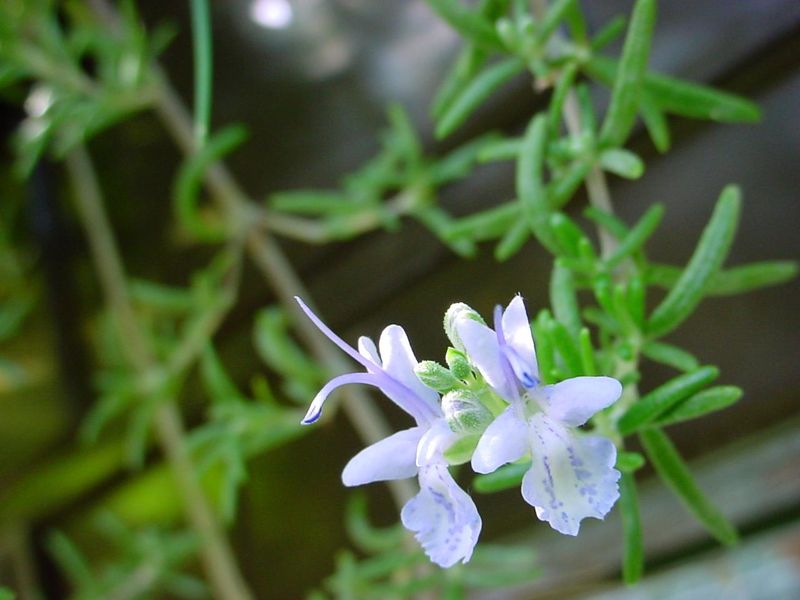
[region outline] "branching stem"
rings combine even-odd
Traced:
[[[74,199],[103,291],[120,335],[126,341],[122,348],[132,366],[142,376],[146,376],[156,365],[146,339],[138,325],[129,296],[125,272],[104,207],[102,195],[91,160],[83,147],[77,146],[68,156],[66,162],[74,190]],[[155,415],[155,429],[159,443],[172,469],[190,524],[200,539],[200,555],[215,597],[225,600],[249,600],[253,597],[241,575],[223,530],[198,482],[186,442],[186,436],[180,414],[172,399],[162,398]]]

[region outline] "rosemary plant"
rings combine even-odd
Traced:
[[[208,0],[191,0],[195,77],[193,118],[183,106],[155,61],[173,34],[168,27],[146,32],[132,2],[7,0],[0,4],[0,87],[26,111],[15,137],[16,171],[25,178],[44,156],[65,162],[77,218],[85,234],[106,307],[95,328],[97,402],[81,428],[85,446],[14,487],[0,500],[5,522],[33,523],[103,481],[123,463],[143,472],[139,483],[161,498],[158,510],[176,529],[133,527],[151,517],[124,489],[99,523],[111,543],[107,559],[93,565],[64,532],[52,534],[50,548],[76,598],[205,597],[233,600],[267,596],[269,591],[249,589],[224,529],[237,518],[238,494],[248,475],[248,460],[308,433],[330,391],[346,383],[371,384],[414,418],[416,426],[393,434],[373,400],[350,387],[345,412],[368,447],[349,462],[341,477],[347,486],[388,479],[403,525],[377,529],[368,521],[364,496],[354,495],[344,517],[358,554],[346,550],[336,557],[336,572],[310,594],[314,598],[463,597],[469,590],[518,584],[539,576],[532,547],[478,543],[482,522],[473,500],[452,476],[456,464],[477,472],[471,488],[483,495],[521,485],[524,502],[518,505],[563,534],[578,535],[582,519],[620,510],[623,531],[622,576],[631,585],[643,575],[644,555],[635,473],[648,462],[712,536],[725,545],[737,541],[736,529],[700,488],[664,428],[729,407],[743,395],[739,388],[719,382],[719,369],[666,340],[708,296],[737,294],[785,282],[797,273],[794,261],[771,261],[725,267],[740,216],[742,191],[734,184],[724,188],[686,266],[649,261],[646,247],[669,207],[653,203],[634,224],[616,217],[606,174],[635,180],[645,172],[644,160],[625,146],[640,121],[659,153],[670,149],[669,117],[736,123],[758,122],[760,109],[745,98],[653,72],[648,66],[657,1],[637,0],[632,11],[591,32],[579,1],[425,0],[433,12],[457,32],[464,43],[431,104],[432,129],[439,140],[455,134],[501,87],[524,78],[541,107],[518,134],[491,132],[472,138],[442,156],[427,151],[401,105],[390,105],[379,153],[332,190],[290,190],[251,200],[220,162],[247,138],[244,126],[210,130],[213,48]],[[450,343],[441,361],[417,360],[402,328],[386,327],[377,346],[363,337],[356,350],[338,337],[312,312],[310,296],[276,243],[274,235],[315,244],[351,239],[378,228],[399,231],[406,217],[417,220],[458,256],[470,257],[491,241],[497,261],[507,260],[528,243],[538,244],[554,258],[548,282],[530,277],[523,285],[549,285],[551,307],[525,307],[521,297],[498,299],[493,321],[458,303],[444,317]],[[94,136],[141,111],[155,111],[185,156],[172,190],[175,223],[185,237],[210,249],[213,258],[181,288],[128,275],[88,147]],[[270,370],[244,391],[215,347],[215,335],[239,299],[241,271],[249,259],[264,276],[283,305],[263,308],[253,319],[253,348]],[[5,206],[0,227],[0,267],[3,277],[0,341],[21,332],[38,292],[26,279],[32,268],[10,233],[15,211]],[[471,176],[478,165],[503,161],[514,163],[516,198],[467,215],[452,216],[438,202],[440,189]],[[189,427],[178,401],[199,386],[208,406],[202,421]],[[640,377],[644,360],[672,368],[675,376],[657,387]],[[3,385],[10,389],[25,377],[21,367],[2,359]],[[344,375],[349,363],[317,331],[317,327],[366,369]],[[610,92],[608,106],[600,110],[596,90]],[[585,186],[589,203],[584,208],[572,201]],[[618,37],[624,40],[618,57],[606,50]],[[202,581],[190,572],[194,555],[202,567]],[[147,461],[156,445],[165,463]],[[628,448],[636,437],[645,454]]]

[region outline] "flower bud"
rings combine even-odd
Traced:
[[[474,309],[463,303],[455,303],[450,306],[445,314],[443,323],[445,332],[454,347],[461,352],[465,352],[465,349],[457,333],[456,324],[459,319],[471,319],[485,325],[484,321],[481,317]]]
[[[462,352],[451,347],[447,350],[445,360],[453,376],[460,380],[464,380],[469,376],[471,369],[467,356]]]
[[[449,427],[453,431],[457,433],[476,433],[484,431],[493,419],[491,412],[483,405],[476,394],[468,390],[460,389],[447,392],[442,399],[442,408]]]
[[[426,360],[420,362],[414,367],[414,371],[418,378],[428,387],[441,393],[447,392],[462,385],[449,370],[435,361]]]

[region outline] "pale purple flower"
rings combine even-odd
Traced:
[[[575,377],[553,385],[541,385],[530,325],[521,296],[516,296],[504,311],[497,305],[494,316],[494,330],[470,318],[457,318],[455,327],[470,359],[489,386],[510,405],[490,424],[480,439],[472,458],[472,468],[479,473],[489,473],[530,453],[532,463],[522,482],[522,498],[534,507],[538,518],[549,523],[558,532],[577,536],[581,520],[587,517],[604,518],[619,496],[617,481],[621,475],[615,468],[616,448],[608,438],[585,434],[578,430],[591,416],[615,402],[621,395],[621,384],[611,377]]]
[[[341,375],[328,382],[315,397],[302,423],[311,424],[319,418],[325,400],[334,389],[349,383],[360,383],[377,387],[396,404],[415,419],[416,426],[396,433],[365,448],[349,461],[342,474],[343,483],[348,486],[418,476],[421,491],[405,504],[401,512],[401,520],[406,528],[412,531],[431,560],[444,568],[451,566],[460,560],[465,563],[470,559],[481,529],[481,521],[474,502],[456,483],[450,473],[443,453],[458,437],[447,425],[436,392],[425,386],[413,372],[417,363],[404,329],[396,325],[387,326],[381,334],[378,347],[367,337],[360,337],[357,351],[330,330],[300,299],[296,298],[302,309],[320,330],[347,354],[366,368],[366,372]]]

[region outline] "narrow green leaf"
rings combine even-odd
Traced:
[[[522,140],[518,138],[506,138],[504,139],[499,139],[491,143],[486,144],[481,150],[478,155],[478,162],[485,163],[517,159],[522,144]]]
[[[536,347],[537,360],[540,368],[540,377],[544,383],[551,383],[549,376],[555,365],[554,345],[549,334],[549,324],[553,320],[548,310],[544,309],[538,313],[533,325],[533,330]]]
[[[647,425],[685,399],[699,391],[718,377],[719,371],[716,367],[706,366],[689,373],[678,376],[648,393],[626,411],[618,421],[618,429],[621,435],[628,435]]]
[[[580,257],[580,252],[579,248],[582,240],[586,239],[584,234],[574,221],[562,212],[556,212],[551,215],[549,221],[550,227],[563,254],[575,258]]]
[[[647,76],[646,87],[647,91],[660,108],[667,112],[691,118],[705,119],[723,123],[752,123],[761,120],[761,110],[756,104],[744,98],[708,87],[686,82],[659,74],[652,73]]]
[[[417,161],[421,155],[422,150],[421,145],[416,132],[409,116],[403,106],[398,103],[391,103],[387,110],[387,116],[389,121],[391,137],[396,145],[397,152],[411,162]]]
[[[74,543],[61,531],[56,531],[48,536],[46,543],[49,551],[56,559],[72,584],[77,588],[91,589],[96,588],[95,578],[89,565]]]
[[[275,193],[269,196],[267,201],[271,209],[299,214],[324,215],[351,214],[364,207],[352,202],[348,202],[344,195],[337,191],[315,190],[309,189],[307,190],[288,190]]]
[[[707,530],[717,539],[724,544],[730,545],[736,543],[738,536],[735,528],[713,504],[707,499],[694,480],[687,466],[667,435],[657,429],[649,429],[640,432],[639,437],[650,461],[662,479],[685,504],[690,511]]]
[[[203,353],[200,364],[200,371],[202,380],[206,388],[214,403],[219,404],[227,404],[239,400],[243,400],[243,396],[230,378],[218,356],[211,345],[208,345]]]
[[[644,344],[642,348],[642,353],[648,358],[654,361],[674,368],[677,370],[687,372],[695,370],[699,367],[699,362],[692,354],[676,346],[662,342],[651,341]]]
[[[597,128],[597,124],[594,107],[589,87],[583,82],[576,85],[576,94],[580,117],[580,121],[582,130],[581,135],[590,137],[592,148],[596,145],[595,140]]]
[[[613,283],[610,276],[606,273],[599,273],[592,279],[592,289],[598,303],[605,311],[608,315],[618,321],[620,316],[617,313],[617,308],[614,301]]]
[[[459,0],[426,0],[427,4],[446,22],[465,37],[477,43],[496,48],[501,47],[500,40],[491,22],[486,18],[477,13],[467,9]]]
[[[572,8],[576,0],[555,0],[549,7],[541,21],[539,22],[536,33],[537,39],[540,44],[544,44],[553,33],[561,22],[565,17],[569,9]]]
[[[518,201],[512,201],[457,220],[452,223],[449,230],[449,235],[453,238],[468,237],[477,242],[500,237],[515,223],[521,221],[520,216],[521,210]]]
[[[587,45],[588,39],[587,29],[588,30],[586,21],[579,2],[571,2],[568,7],[564,17],[572,39],[577,43],[581,45]]]
[[[664,206],[659,203],[651,205],[639,221],[620,241],[619,245],[612,255],[608,257],[607,262],[608,266],[614,266],[630,255],[640,250],[659,225],[664,214]]]
[[[199,149],[205,144],[209,131],[212,95],[212,45],[211,22],[208,0],[190,0],[194,62],[194,76],[195,80],[194,93],[194,120],[196,144]]]
[[[626,224],[617,217],[593,206],[589,206],[582,212],[585,216],[607,231],[618,240],[621,240],[628,235],[629,230]]]
[[[437,90],[432,104],[430,113],[433,118],[438,121],[457,96],[461,94],[464,88],[486,61],[489,53],[485,48],[469,43],[461,52]]]
[[[563,361],[564,366],[572,377],[583,375],[582,366],[582,361],[578,346],[575,340],[565,326],[560,322],[552,319],[548,325],[548,332],[551,339]]]
[[[524,214],[531,229],[541,243],[553,253],[557,254],[557,245],[554,237],[549,228],[549,221],[550,211],[543,181],[543,165],[547,133],[546,117],[540,113],[532,119],[527,129],[517,164],[516,175],[516,190]]]
[[[623,552],[622,567],[623,579],[626,585],[632,585],[639,581],[642,575],[644,566],[644,549],[641,522],[635,480],[632,474],[624,473],[620,479],[620,492],[619,503],[623,532]]]
[[[450,230],[453,222],[449,214],[437,205],[419,206],[411,212],[412,216],[424,225],[452,250],[463,257],[471,257],[475,255],[476,249],[472,240],[465,238],[457,238],[453,237]]]
[[[621,282],[613,285],[612,291],[612,295],[614,310],[614,314],[617,318],[626,334],[631,335],[642,330],[636,318],[630,311],[631,305],[628,300],[628,286]]]
[[[638,330],[643,330],[645,325],[646,293],[646,287],[641,276],[637,274],[631,277],[626,287],[626,299],[627,311],[630,315]]]
[[[618,15],[606,23],[594,37],[591,42],[590,47],[593,52],[597,52],[615,40],[624,32],[627,21],[624,15]]]
[[[594,358],[594,350],[591,339],[591,334],[588,328],[584,327],[579,331],[578,343],[582,366],[584,375],[593,376],[597,375],[597,370]]]
[[[525,219],[520,219],[513,223],[495,248],[494,255],[496,260],[502,262],[510,258],[515,255],[528,239],[530,234],[530,229]]]
[[[198,196],[203,175],[210,164],[239,146],[246,138],[246,131],[242,126],[234,125],[225,128],[216,134],[194,155],[189,157],[179,170],[174,187],[174,207],[179,223],[189,232],[199,240],[210,242],[221,242],[227,237],[224,223],[204,216],[200,213]]]
[[[473,481],[473,488],[476,492],[486,494],[501,491],[519,486],[525,474],[532,467],[530,462],[504,465],[491,473],[483,475],[477,475]]]
[[[695,394],[668,411],[659,416],[652,424],[656,426],[665,426],[694,419],[709,413],[721,410],[730,406],[739,400],[744,392],[736,386],[716,386]]]
[[[497,88],[523,71],[525,67],[524,63],[516,58],[508,58],[489,67],[474,77],[454,99],[438,121],[435,133],[438,140],[446,137],[456,130],[478,106],[482,104]]]
[[[726,257],[732,242],[739,219],[741,201],[739,187],[727,186],[723,191],[717,203],[713,213],[687,266],[674,286],[653,312],[648,323],[648,335],[658,337],[670,332],[688,317],[702,298],[712,277],[716,274]]]
[[[451,151],[436,161],[430,168],[429,174],[431,182],[437,186],[468,176],[486,148],[496,143],[498,137],[493,134],[488,134],[472,140]]]
[[[582,326],[574,285],[572,272],[556,260],[553,267],[550,283],[550,301],[556,319],[561,322],[572,336],[578,336]]]
[[[622,472],[631,474],[643,467],[645,463],[644,456],[637,452],[619,450],[618,452],[615,467]]]
[[[683,81],[672,77],[650,72],[644,76],[644,91],[648,100],[653,102],[662,111],[690,118],[702,119],[728,123],[740,123],[757,122],[761,117],[760,108],[754,103],[744,98],[706,86]],[[618,67],[617,62],[612,59],[595,56],[583,65],[587,73],[605,84],[609,84],[614,80]]]
[[[660,153],[664,153],[669,150],[671,143],[671,137],[667,121],[662,111],[650,97],[648,93],[644,93],[640,98],[639,104],[640,110],[640,114],[650,137],[655,147]]]
[[[345,527],[350,538],[363,550],[369,552],[376,552],[385,551],[395,548],[401,543],[404,536],[404,531],[399,523],[393,526],[385,527],[376,527],[371,524],[368,514],[366,494],[361,493],[352,493],[348,501],[345,512]]]
[[[613,88],[609,107],[600,134],[601,143],[605,146],[621,146],[625,141],[633,125],[638,107],[638,101],[649,56],[652,35],[656,12],[656,0],[637,0],[632,15]]]
[[[572,163],[548,183],[547,190],[548,203],[554,211],[564,206],[573,196],[584,180],[590,168],[589,162],[579,160]]]
[[[641,177],[644,172],[644,162],[635,154],[627,150],[616,148],[612,148],[603,151],[600,155],[599,162],[602,169],[624,178],[629,179],[637,179]]]
[[[562,117],[562,112],[565,100],[568,93],[574,83],[578,68],[576,63],[569,63],[561,70],[558,81],[553,91],[548,110],[548,129],[551,137],[558,138]]]
[[[794,261],[765,261],[740,266],[717,272],[708,283],[706,294],[712,296],[723,296],[740,294],[770,286],[782,284],[796,277],[798,270],[798,263]],[[650,284],[666,288],[672,288],[680,278],[681,272],[680,268],[667,265],[652,264],[648,267],[647,279]]]

